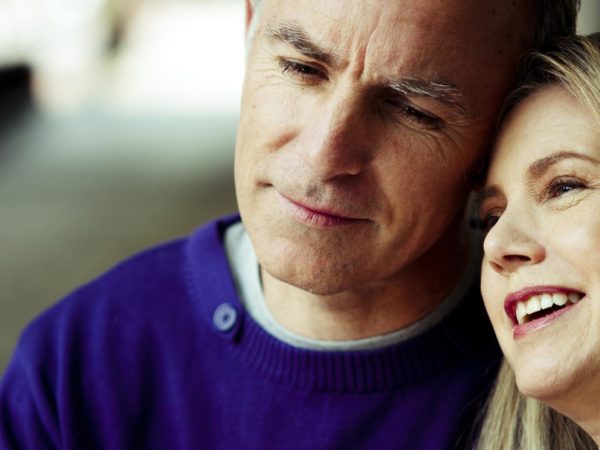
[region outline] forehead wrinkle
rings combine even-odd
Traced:
[[[454,109],[462,115],[467,115],[468,112],[464,103],[464,93],[451,83],[441,80],[428,80],[413,78],[403,78],[405,79],[395,80],[388,83],[389,88],[397,92],[406,96],[413,96],[429,98],[441,101]]]
[[[303,27],[296,23],[292,22],[284,22],[275,27],[271,26],[266,27],[267,34],[270,38],[284,43],[293,47],[305,56],[333,67],[339,66],[339,58],[329,51],[324,49],[313,41]]]

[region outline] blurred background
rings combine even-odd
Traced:
[[[232,161],[244,60],[244,0],[0,0],[0,374],[6,365],[21,329],[39,312],[77,286],[98,275],[119,260],[143,248],[185,234],[213,217],[237,210],[233,190]]]
[[[0,0],[0,374],[6,365],[21,329],[41,310],[124,257],[143,248],[190,232],[202,222],[236,209],[233,187],[233,151],[244,60],[244,0]],[[585,33],[600,30],[600,1],[583,0],[578,30]]]

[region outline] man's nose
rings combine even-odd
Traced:
[[[308,125],[302,131],[304,137],[300,144],[303,159],[316,175],[323,181],[345,176],[354,176],[360,174],[369,159],[369,148],[377,141],[377,134],[375,130],[371,130],[371,137],[367,140],[368,130],[368,115],[363,106],[360,98],[340,92],[333,95],[323,102],[319,102],[308,119]]]
[[[484,241],[484,250],[487,263],[497,272],[503,276],[507,276],[517,271],[524,266],[533,265],[542,262],[546,255],[546,250],[535,235],[535,227],[510,213],[505,212],[487,235]]]

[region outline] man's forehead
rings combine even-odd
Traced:
[[[390,86],[395,91],[409,95],[424,84],[429,88],[420,97],[444,98],[463,117],[479,117],[483,120],[493,120],[496,108],[510,87],[519,57],[524,49],[523,28],[526,21],[524,16],[518,17],[516,10],[522,2],[515,5],[509,0],[389,0],[330,0],[326,2],[314,0],[265,0],[259,33],[272,42],[289,42],[289,38],[273,39],[274,36],[305,35],[316,45],[316,53],[328,54],[327,60],[334,61],[364,89],[377,89]],[[499,6],[511,3],[514,20],[507,20],[512,15]],[[451,95],[440,95],[440,85],[450,90]]]
[[[384,2],[380,0],[329,0],[325,2],[314,0],[265,0],[265,19],[260,28],[273,30],[287,23],[295,23],[308,32],[313,40],[326,42],[329,46],[333,45],[341,49],[368,45],[380,55],[394,59],[408,47],[418,48],[437,47],[442,51],[450,47],[456,49],[460,47],[466,51],[493,52],[498,56],[507,49],[513,50],[522,45],[523,24],[527,22],[524,18],[527,9],[521,5],[529,2],[513,2],[506,0],[392,0]],[[389,63],[393,61],[377,61],[381,63]]]
[[[400,25],[404,22],[420,24],[435,24],[440,25],[447,23],[466,25],[477,28],[487,27],[491,24],[515,25],[515,19],[520,15],[524,16],[529,14],[532,1],[528,0],[515,1],[507,0],[378,0],[329,0],[325,2],[321,0],[261,0],[267,9],[277,16],[286,17],[297,17],[301,16],[310,17],[316,21],[332,21],[342,27],[353,24],[352,30],[366,26],[374,19],[378,20],[377,26],[386,21]]]

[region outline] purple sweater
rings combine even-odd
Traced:
[[[129,259],[77,291],[36,319],[24,332],[9,366],[0,383],[0,449],[135,449],[221,449],[226,450],[313,449],[465,449],[464,439],[496,370],[499,353],[476,291],[435,328],[409,341],[376,351],[322,352],[297,349],[280,342],[265,332],[243,311],[235,290],[221,240],[224,228],[234,219],[227,219],[205,226],[190,237],[155,248]]]

